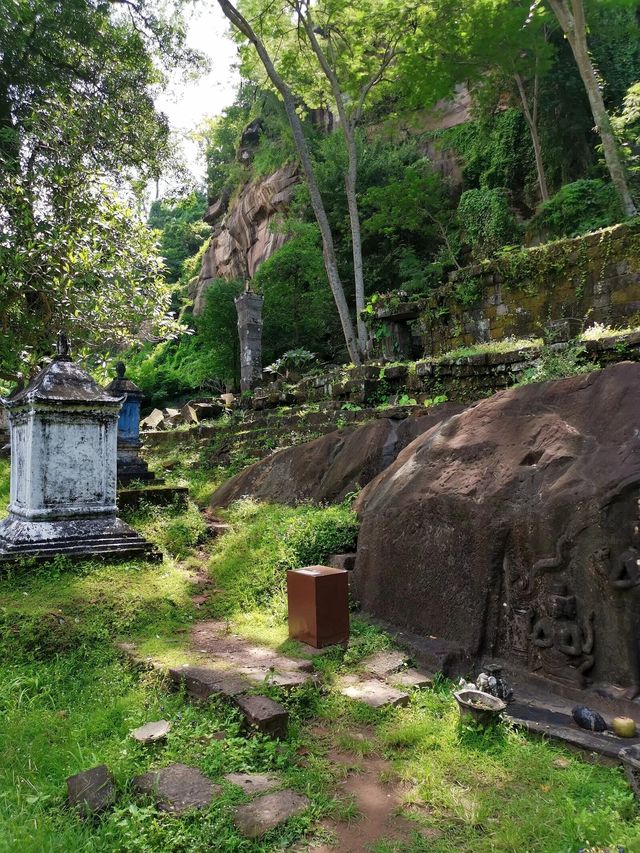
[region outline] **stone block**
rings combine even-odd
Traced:
[[[355,552],[351,553],[335,554],[328,558],[327,565],[334,568],[348,571],[352,571],[355,566],[356,556],[357,556]]]
[[[250,689],[250,683],[246,678],[219,670],[192,666],[169,668],[169,676],[176,686],[184,685],[189,696],[194,699],[205,701],[213,697],[219,697],[225,699],[232,699]]]
[[[369,679],[346,684],[340,691],[342,695],[364,703],[375,709],[403,706],[407,705],[409,701],[409,695],[376,679]]]
[[[132,784],[133,789],[136,793],[149,795],[155,799],[159,810],[177,814],[181,814],[192,809],[203,809],[208,807],[212,801],[221,791],[220,786],[215,785],[198,769],[180,763],[176,763],[165,768],[149,772],[134,778]]]
[[[257,798],[251,802],[236,809],[234,820],[236,826],[242,834],[249,838],[258,838],[302,812],[309,806],[308,797],[290,790],[284,790],[279,792],[265,795]]]
[[[286,738],[288,727],[288,711],[281,705],[268,697],[262,696],[243,695],[237,697],[236,702],[249,727],[269,736],[280,739]]]
[[[165,419],[164,413],[159,409],[154,409],[151,413],[140,422],[141,429],[150,430],[154,430],[163,428]]]
[[[116,792],[112,777],[106,765],[100,765],[67,778],[68,803],[72,807],[76,807],[86,815],[97,814],[112,806],[116,799]]]

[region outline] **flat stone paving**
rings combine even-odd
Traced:
[[[344,679],[340,691],[342,695],[363,702],[373,708],[394,707],[407,705],[410,698],[408,693],[399,690],[377,679],[367,679],[363,680],[348,678]]]
[[[261,773],[229,773],[224,776],[226,781],[241,788],[247,795],[251,796],[277,788],[280,784],[280,780],[275,774]]]
[[[433,677],[429,674],[417,669],[409,668],[392,674],[387,677],[386,681],[392,685],[405,688],[422,689],[432,686],[433,682]]]
[[[141,794],[148,794],[155,798],[159,810],[177,814],[181,814],[191,809],[200,809],[207,808],[215,797],[221,792],[221,787],[212,783],[200,770],[180,763],[176,763],[162,769],[152,771],[134,778],[132,784],[133,790]]]
[[[406,655],[400,651],[390,650],[384,650],[376,653],[366,658],[361,662],[360,667],[375,676],[383,678],[399,671],[406,664]]]
[[[307,797],[291,790],[284,790],[258,797],[249,803],[237,808],[234,815],[234,821],[239,831],[248,838],[258,838],[286,821],[292,817],[301,813],[310,805]]]
[[[248,678],[234,674],[228,671],[219,669],[195,666],[184,665],[179,667],[169,668],[169,676],[176,686],[184,685],[189,696],[194,699],[205,701],[213,696],[231,699],[251,689],[253,685]]]

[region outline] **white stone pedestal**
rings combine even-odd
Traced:
[[[21,557],[49,558],[57,554],[79,557],[102,556],[117,554],[124,556],[154,555],[153,547],[116,516],[117,423],[123,398],[110,395],[99,387],[92,377],[71,361],[63,340],[57,359],[26,387],[4,402],[9,414],[11,439],[11,483],[9,516],[0,523],[0,560]]]

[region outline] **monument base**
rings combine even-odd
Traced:
[[[121,560],[140,558],[153,561],[162,561],[162,555],[153,544],[144,539],[131,527],[117,517],[97,518],[78,518],[53,521],[33,521],[10,515],[0,523],[0,562],[13,561],[23,559],[50,560],[59,555],[72,559],[117,558]]]
[[[156,479],[155,474],[149,470],[147,462],[139,456],[139,448],[124,448],[118,447],[117,470],[117,480],[119,486],[127,485],[134,482],[149,483],[160,483]]]

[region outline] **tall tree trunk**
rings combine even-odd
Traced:
[[[349,356],[355,365],[361,365],[360,353],[342,283],[339,274],[331,229],[319,189],[309,151],[300,120],[296,111],[294,99],[290,89],[278,73],[264,45],[251,26],[236,8],[227,0],[217,0],[223,12],[233,26],[241,32],[253,45],[271,81],[282,97],[298,154],[308,187],[312,206],[322,236],[324,265],[339,315]]]
[[[334,100],[337,108],[348,156],[348,165],[345,177],[345,186],[351,229],[356,309],[356,318],[359,348],[363,356],[366,356],[368,336],[362,313],[365,307],[365,295],[362,248],[361,228],[357,198],[357,174],[358,164],[355,128],[347,112],[341,89],[337,77],[317,39],[314,25],[308,6],[303,12],[300,2],[296,2],[296,11],[303,25],[312,48],[331,87]]]
[[[623,209],[626,216],[634,216],[637,211],[628,186],[624,167],[599,85],[596,73],[589,53],[586,34],[586,22],[582,0],[548,0],[568,40],[587,94],[598,133],[601,137],[606,164]]]
[[[538,128],[538,95],[539,79],[536,71],[534,83],[533,111],[529,108],[529,103],[524,83],[520,74],[516,72],[514,75],[522,103],[523,111],[531,136],[534,151],[537,175],[541,198],[543,202],[549,200],[549,194]]]

